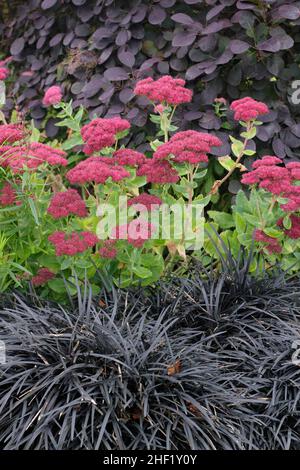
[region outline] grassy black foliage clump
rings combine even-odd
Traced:
[[[249,276],[247,260],[230,260],[218,277],[211,273],[194,272],[190,278],[163,283],[154,291],[114,291],[93,302],[88,294],[81,297],[76,308],[67,311],[54,305],[31,306],[22,299],[16,299],[12,308],[2,308],[0,318],[0,339],[6,343],[8,361],[0,367],[0,443],[4,449],[281,449],[300,449],[300,369],[295,360],[295,345],[300,338],[300,280],[266,276],[259,279]]]
[[[230,425],[230,413],[221,421],[217,420],[214,400],[206,404],[206,400],[217,385],[212,383],[212,370],[217,375],[217,363],[209,365],[201,335],[188,329],[172,335],[170,331],[177,319],[165,319],[164,312],[156,319],[147,316],[147,309],[141,310],[132,305],[116,317],[107,314],[103,309],[92,306],[83,313],[66,312],[61,309],[29,307],[20,300],[18,306],[3,311],[1,317],[1,338],[7,345],[8,362],[1,367],[0,404],[0,438],[5,449],[60,449],[64,448],[109,449],[126,449],[207,448],[219,447],[224,448],[238,447],[238,430]]]

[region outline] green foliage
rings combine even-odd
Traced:
[[[14,204],[0,206],[0,292],[15,287],[24,291],[41,268],[47,268],[54,276],[37,288],[43,298],[53,298],[61,302],[66,302],[66,289],[70,297],[76,294],[76,284],[85,289],[85,279],[89,279],[93,292],[97,293],[109,277],[120,287],[151,285],[172,271],[188,272],[190,260],[196,257],[205,266],[212,262],[218,267],[228,247],[236,257],[243,246],[247,253],[255,253],[249,270],[254,273],[265,260],[269,268],[280,262],[285,270],[299,270],[300,256],[299,252],[300,242],[287,236],[292,227],[291,217],[280,208],[280,204],[287,201],[260,189],[252,188],[248,195],[241,190],[237,193],[232,210],[228,210],[228,204],[224,204],[218,188],[234,173],[246,170],[242,162],[243,157],[255,153],[246,149],[247,141],[255,136],[257,122],[241,123],[246,130],[241,133],[241,139],[232,138],[232,154],[213,159],[205,169],[203,165],[171,163],[179,176],[179,181],[171,184],[149,184],[144,176],[138,176],[135,167],[126,167],[130,176],[120,181],[112,181],[110,177],[105,184],[86,184],[77,188],[87,208],[86,217],[71,216],[55,219],[47,211],[54,194],[68,189],[70,185],[65,173],[87,157],[82,150],[81,128],[87,121],[87,112],[82,106],[74,113],[72,103],[60,102],[47,112],[58,119],[56,125],[66,131],[67,138],[50,143],[46,140],[43,132],[34,127],[33,122],[26,123],[26,139],[28,143],[41,142],[59,147],[68,153],[68,164],[66,168],[52,167],[44,163],[34,170],[26,167],[17,175],[8,166],[0,167],[0,192],[9,183],[16,196]],[[111,238],[111,224],[122,225],[121,209],[125,198],[131,198],[146,193],[160,198],[162,205],[156,214],[155,224],[159,235],[147,237],[139,245],[122,238],[115,241],[113,257],[100,254],[106,239]],[[68,233],[87,231],[97,234],[99,241],[96,246],[74,256],[57,255],[48,237],[58,230]],[[149,143],[153,153],[169,138],[169,133],[177,130],[171,123],[176,106],[165,106],[159,114],[152,114],[149,119],[158,126],[157,136]],[[137,219],[145,223],[152,222],[153,213],[143,213],[133,207],[128,207],[125,201],[127,224]],[[267,244],[253,241],[256,228],[281,246],[280,252],[270,252]],[[107,147],[99,152],[99,156],[111,157],[117,148],[124,148],[122,139],[128,134],[127,130],[116,135],[115,147]],[[102,202],[114,209],[115,219],[110,215],[98,212]],[[190,230],[189,236],[176,211],[185,215]],[[197,210],[187,213],[189,203]],[[12,113],[12,122],[17,122],[17,115]],[[150,151],[146,157],[153,158]],[[277,225],[280,218],[282,225]]]

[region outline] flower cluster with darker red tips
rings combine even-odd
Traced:
[[[256,229],[254,232],[254,240],[263,243],[266,249],[269,253],[269,254],[276,253],[280,253],[282,250],[281,246],[278,240],[265,234],[262,230]]]
[[[183,79],[175,78],[167,75],[162,77],[155,81],[150,77],[139,81],[136,85],[134,91],[135,94],[145,96],[152,102],[166,103],[172,105],[177,105],[190,102],[192,98],[192,91],[186,88],[185,87],[185,82]]]
[[[130,123],[126,120],[122,119],[119,117],[114,117],[106,119],[100,118],[96,118],[86,125],[82,127],[81,132],[82,137],[85,144],[83,150],[87,155],[91,155],[103,149],[103,148],[112,146],[115,143],[117,134],[121,133],[130,128]]]
[[[35,276],[33,276],[31,280],[32,284],[36,287],[46,284],[47,282],[55,277],[55,274],[52,272],[47,268],[40,268]]]
[[[300,217],[294,214],[291,214],[290,217],[291,227],[288,229],[284,229],[284,232],[289,238],[294,239],[299,239],[300,237]],[[277,225],[282,228],[284,228],[283,223],[283,218],[282,218],[278,220]]]
[[[80,196],[76,190],[72,189],[67,189],[69,190],[63,192],[55,193],[51,200],[47,211],[52,217],[56,219],[66,217],[70,215],[75,215],[79,217],[83,217],[87,216],[87,211],[85,203]]]
[[[284,166],[277,166],[283,162],[278,158],[274,156],[266,156],[259,160],[255,161],[253,164],[253,170],[243,175],[242,179],[242,183],[250,185],[258,184],[259,187],[264,189],[273,194],[288,199],[288,203],[283,203],[280,207],[287,212],[293,212],[300,209],[300,186],[293,184],[300,180],[300,163],[296,162],[291,162]]]
[[[110,259],[114,259],[117,255],[118,250],[117,249],[115,246],[116,244],[116,240],[105,240],[103,243],[102,247],[99,249],[99,253],[102,258]]]
[[[248,97],[244,97],[244,98],[236,100],[231,103],[230,109],[234,111],[234,119],[238,121],[251,121],[257,119],[258,116],[266,114],[270,111],[268,107],[264,102],[257,101],[252,98]]]
[[[135,167],[138,167],[142,165],[146,160],[146,159],[145,155],[135,150],[122,148],[114,152],[113,157],[116,163],[120,165]]]
[[[143,212],[150,211],[157,209],[162,204],[162,200],[158,197],[157,196],[145,193],[143,193],[130,199],[127,204],[129,207],[132,206],[136,206],[139,212]]]
[[[15,190],[9,182],[5,182],[3,186],[0,191],[0,205],[5,206],[20,205],[21,203],[22,202],[17,200],[17,195]]]
[[[96,235],[92,233],[87,231],[77,232],[72,232],[70,235],[62,231],[56,231],[47,238],[55,247],[55,252],[57,256],[67,255],[72,256],[85,251],[90,248],[94,247],[97,243],[98,239]]]
[[[0,166],[5,168],[8,167],[15,173],[23,172],[25,166],[30,169],[35,169],[45,163],[47,163],[52,166],[58,165],[65,166],[69,163],[66,158],[67,154],[63,151],[42,143],[33,142],[26,145],[9,147],[5,145],[5,149],[0,154]]]
[[[195,165],[201,162],[208,163],[208,158],[207,153],[211,152],[211,147],[215,146],[215,147],[223,145],[218,137],[209,134],[191,130],[176,133],[176,134],[171,137],[170,141],[163,144],[154,152],[154,158],[159,160],[164,159],[170,159],[177,163],[182,163],[186,162]]]
[[[137,248],[141,248],[144,244],[153,234],[155,230],[154,225],[143,219],[138,218],[133,220],[127,224],[119,225],[114,228],[111,234],[111,239],[127,239],[128,243]]]
[[[130,173],[122,166],[116,165],[114,159],[107,157],[89,157],[89,158],[81,162],[72,169],[67,172],[66,176],[69,181],[73,184],[84,184],[93,182],[99,184],[103,184],[110,178],[116,182],[123,180],[125,178],[130,177]]]
[[[24,127],[20,124],[2,124],[4,125],[0,125],[0,145],[7,144],[12,144],[19,141],[23,140],[25,136],[24,131]]]
[[[157,184],[168,184],[176,183],[179,179],[179,174],[171,165],[166,159],[161,161],[157,159],[148,159],[137,171],[137,176],[146,176],[147,182]]]

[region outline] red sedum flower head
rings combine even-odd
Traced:
[[[55,149],[45,144],[36,142],[33,142],[28,145],[16,146],[6,150],[5,154],[1,158],[0,154],[0,165],[10,167],[15,174],[23,171],[24,167],[31,169],[35,169],[45,163],[47,163],[52,166],[58,165],[65,166],[69,163],[66,158],[66,154],[63,150]]]
[[[72,232],[70,235],[62,231],[57,231],[50,235],[48,239],[55,247],[55,252],[57,256],[67,255],[72,256],[81,253],[94,246],[99,241],[96,235],[90,232],[85,231],[81,232]]]
[[[266,156],[259,160],[253,163],[254,170],[244,174],[242,178],[242,183],[247,184],[258,184],[260,188],[264,189],[275,195],[279,195],[287,199],[287,202],[280,205],[281,209],[287,212],[294,212],[300,210],[300,186],[297,186],[295,183],[300,181],[300,166],[299,162],[291,162],[286,165],[286,167],[278,166],[282,161],[276,157],[272,156]]]
[[[276,165],[277,164],[281,164],[282,162],[282,160],[274,156],[264,156],[262,159],[254,161],[252,165],[252,168],[255,169],[260,167]]]
[[[115,164],[113,159],[105,157],[89,157],[89,158],[81,162],[72,169],[67,172],[66,176],[69,181],[73,184],[84,184],[94,182],[98,184],[104,184],[110,177],[114,182],[120,181],[128,177],[130,177],[130,173],[123,167]]]
[[[254,232],[254,240],[265,244],[265,247],[270,254],[275,253],[279,253],[283,250],[282,249],[277,239],[269,236],[265,234],[262,230],[256,229]]]
[[[211,146],[221,146],[222,144],[219,138],[209,134],[190,130],[179,132],[171,137],[170,141],[163,144],[155,151],[154,158],[159,159],[166,159],[171,158],[173,161],[178,163],[187,162],[191,164],[197,164],[201,162],[208,162],[207,153],[211,151]]]
[[[129,200],[127,205],[130,207],[131,206],[136,206],[136,208],[139,212],[143,212],[150,211],[158,209],[161,204],[162,204],[162,200],[158,197],[154,195],[152,195],[145,193],[143,193],[138,196],[134,197]]]
[[[56,275],[47,268],[40,268],[35,276],[33,276],[31,281],[33,285],[37,287],[45,284],[50,280],[54,278],[55,276]]]
[[[62,91],[60,87],[56,85],[55,86],[51,86],[45,93],[44,97],[43,98],[43,104],[48,107],[49,106],[57,104],[62,100]]]
[[[75,215],[81,217],[87,216],[87,211],[85,203],[80,196],[76,190],[72,189],[67,189],[69,190],[63,192],[55,193],[51,200],[49,207],[47,211],[52,217],[56,219],[69,216],[67,215]]]
[[[5,125],[0,125],[0,145],[5,144],[12,144],[19,141],[23,140],[25,136],[23,126],[19,124],[3,124]]]
[[[137,170],[137,176],[146,176],[148,183],[155,183],[160,184],[175,183],[179,180],[179,176],[177,172],[171,165],[167,160],[149,159]]]
[[[155,81],[150,77],[137,82],[134,91],[135,94],[145,96],[152,102],[166,103],[172,105],[178,105],[182,103],[186,103],[191,101],[192,97],[192,91],[186,88],[185,87],[185,81],[182,79],[176,78],[166,75]]]
[[[99,253],[102,258],[110,259],[114,259],[117,255],[117,249],[115,248],[116,240],[106,240],[105,242],[104,240],[103,246],[99,249]]]
[[[87,155],[91,155],[96,152],[98,152],[103,149],[103,148],[113,146],[116,140],[116,135],[130,128],[130,123],[126,120],[119,118],[121,117],[108,118],[110,119],[97,118],[93,120],[88,124],[84,126],[81,130],[81,134],[84,142],[85,142],[84,151]]]
[[[151,237],[155,230],[154,225],[143,219],[138,219],[133,220],[127,224],[117,226],[113,230],[111,236],[116,239],[127,239],[128,243],[137,248],[141,248],[147,240]]]
[[[289,229],[284,229],[284,232],[289,238],[294,239],[299,239],[300,237],[300,217],[294,214],[291,214],[290,218],[291,222],[291,228]],[[283,218],[282,218],[278,220],[277,225],[283,228]]]
[[[287,212],[295,212],[300,210],[300,187],[298,186],[291,185],[289,189],[282,194],[282,196],[288,200],[287,202],[280,205],[281,209]]]
[[[282,194],[290,189],[291,183],[290,175],[288,169],[283,167],[279,167],[278,164],[283,162],[276,157],[272,156],[265,156],[260,160],[254,161],[253,166],[254,170],[244,174],[242,178],[242,183],[247,184],[258,184],[260,188],[262,188],[276,195]]]
[[[146,161],[146,156],[141,153],[137,151],[130,149],[120,149],[115,152],[114,152],[113,156],[117,164],[126,166],[130,166],[137,167],[141,165]]]
[[[268,106],[261,102],[255,100],[249,97],[247,97],[240,99],[236,100],[231,103],[230,109],[234,111],[234,119],[238,121],[243,120],[241,121],[246,121],[255,120],[258,116],[266,114],[269,112]]]
[[[20,205],[22,201],[18,201],[17,198],[16,192],[9,182],[5,182],[3,186],[0,191],[0,205],[5,206]]]

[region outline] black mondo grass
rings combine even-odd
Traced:
[[[189,279],[174,279],[162,283],[153,290],[113,290],[92,301],[88,287],[78,299],[78,305],[68,309],[53,305],[29,302],[16,296],[11,307],[0,308],[0,340],[6,344],[7,362],[0,366],[0,448],[7,449],[160,449],[173,450],[234,449],[249,450],[300,449],[300,373],[298,348],[300,340],[300,278],[286,278],[282,273],[275,276],[262,275],[259,279],[248,275],[249,261],[242,258],[238,261],[229,258],[218,277],[212,272],[203,273],[195,268]]]
[[[1,315],[1,339],[5,342],[7,350],[7,363],[1,366],[0,405],[0,440],[4,449],[181,449],[188,447],[194,449],[224,448],[239,447],[236,443],[238,432],[230,423],[229,415],[224,422],[217,420],[213,402],[207,406],[205,397],[210,395],[213,385],[210,378],[213,368],[217,376],[217,364],[208,365],[200,335],[196,342],[196,333],[187,329],[176,335],[170,335],[169,330],[175,320],[165,320],[163,314],[156,320],[147,319],[144,312],[125,314],[119,322],[100,309],[93,307],[79,317],[77,312],[66,312],[61,309],[33,308],[20,301],[18,306],[3,311]]]

